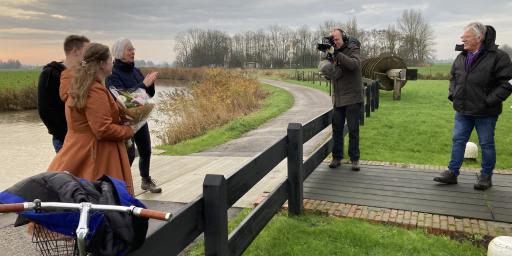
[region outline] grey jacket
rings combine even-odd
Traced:
[[[357,43],[347,40],[342,48],[338,50],[338,53],[334,56],[335,63],[336,75],[331,78],[333,87],[332,100],[334,107],[340,107],[363,102],[363,93],[361,69],[360,49]]]

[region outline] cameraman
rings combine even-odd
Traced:
[[[360,54],[360,44],[356,39],[345,36],[343,30],[336,28],[331,33],[335,45],[327,51],[332,55],[331,72],[328,76],[332,83],[333,87],[332,102],[333,100],[333,118],[332,122],[333,132],[333,140],[334,144],[332,154],[333,159],[329,166],[331,168],[336,168],[340,165],[343,158],[343,134],[345,119],[348,125],[349,145],[348,154],[350,158],[353,171],[360,171],[359,162],[360,157],[359,142],[359,130],[360,112],[362,107],[363,95]]]

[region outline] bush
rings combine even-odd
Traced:
[[[0,111],[16,110],[37,109],[37,88],[36,84],[31,86],[28,86],[20,88],[4,88],[0,90]]]
[[[202,68],[141,68],[141,72],[145,75],[151,71],[156,71],[160,73],[159,79],[183,80],[188,81],[197,81],[201,80],[202,76],[205,72],[206,69]]]
[[[160,105],[160,110],[164,115],[168,115],[165,132],[161,135],[162,143],[172,145],[191,138],[204,134],[207,130],[218,127],[236,118],[250,113],[259,108],[261,104],[267,95],[261,88],[259,83],[254,79],[247,78],[247,75],[241,72],[218,69],[208,69],[201,75],[202,79],[198,82],[193,83],[190,90],[179,90],[169,93],[163,97],[168,99]]]

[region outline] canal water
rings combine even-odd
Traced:
[[[29,111],[0,112],[0,154],[1,158],[0,171],[0,192],[19,181],[25,178],[39,173],[45,171],[55,154],[52,144],[52,136],[48,133],[46,128],[40,119],[36,110],[27,110]],[[183,84],[167,81],[159,81],[156,85],[156,94],[154,98],[157,104],[162,99],[165,94],[174,90],[186,88]],[[153,146],[161,143],[156,134],[162,129],[162,117],[165,116],[155,110],[148,122],[150,128]]]

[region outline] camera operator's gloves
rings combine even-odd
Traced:
[[[335,66],[328,60],[322,60],[322,62],[321,60],[318,66],[319,72],[319,73],[324,76],[327,80],[331,80],[331,77],[332,79],[335,72]]]
[[[332,46],[326,51],[330,54],[334,54],[335,50],[333,46]]]

